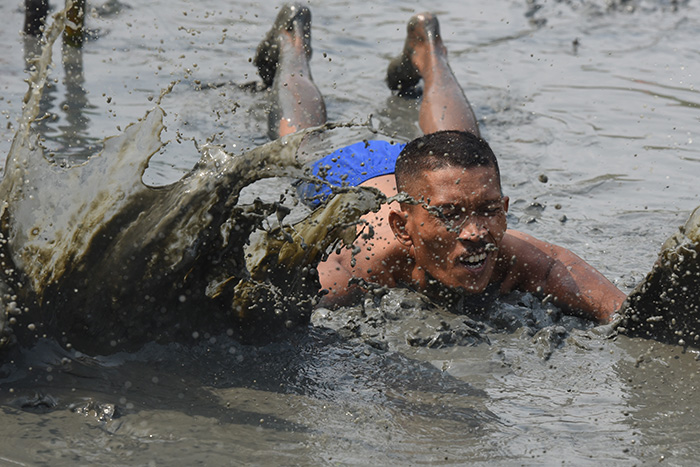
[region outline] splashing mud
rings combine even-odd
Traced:
[[[155,188],[144,185],[141,179],[151,157],[162,149],[163,109],[156,107],[118,136],[106,139],[103,151],[77,166],[48,162],[38,136],[32,130],[49,67],[51,45],[59,35],[65,20],[61,12],[46,34],[47,43],[31,78],[21,122],[10,152],[0,190],[2,200],[2,273],[5,310],[11,317],[7,320],[17,335],[52,335],[89,353],[137,347],[146,342],[185,339],[197,333],[227,329],[244,339],[268,336],[308,321],[319,287],[314,268],[328,249],[341,239],[352,242],[355,221],[367,211],[378,208],[384,197],[374,190],[348,189],[295,226],[279,226],[258,237],[248,256],[257,258],[254,265],[246,261],[246,244],[267,218],[276,214],[280,221],[289,210],[278,203],[237,204],[242,189],[256,181],[272,177],[305,177],[303,166],[319,145],[328,143],[333,128],[312,129],[262,146],[242,155],[232,156],[213,144],[202,146],[200,160],[188,175],[171,185]]]
[[[304,332],[286,332],[286,318],[304,320],[316,294],[302,292],[312,281],[316,240],[299,235],[303,225],[325,239],[347,235],[330,210],[314,212],[320,225],[281,187],[304,175],[301,165],[317,150],[343,144],[349,128],[323,129],[302,136],[297,152],[272,144],[249,166],[215,146],[202,146],[202,161],[191,171],[200,154],[166,141],[169,134],[226,144],[226,152],[265,141],[265,95],[240,89],[255,71],[247,60],[274,18],[274,7],[262,2],[177,0],[123,3],[107,0],[115,14],[88,18],[99,34],[84,45],[84,80],[70,83],[66,64],[56,63],[38,115],[27,114],[3,182],[2,233],[3,306],[21,343],[1,353],[0,403],[4,412],[0,463],[11,465],[104,465],[357,464],[589,465],[694,464],[700,456],[698,350],[678,345],[679,336],[669,330],[671,345],[659,342],[662,305],[653,304],[669,287],[649,288],[625,313],[630,320],[616,337],[608,334],[612,328],[574,319],[527,294],[500,298],[483,314],[457,315],[406,289],[375,289],[357,306],[337,310],[315,309]],[[436,2],[430,7],[439,12],[454,69],[502,163],[505,190],[512,200],[508,223],[515,228],[575,250],[626,291],[636,286],[653,264],[657,247],[698,203],[698,108],[696,40],[700,14],[695,2],[658,0]],[[324,93],[332,121],[363,121],[370,111],[389,134],[415,135],[416,101],[389,96],[382,74],[392,54],[400,50],[412,4],[364,2],[314,2],[314,76]],[[0,67],[7,78],[0,99],[2,156],[7,155],[24,87],[22,40],[7,27]],[[665,270],[663,258],[653,270],[696,291],[690,277],[680,278],[697,243],[691,234]],[[265,332],[269,320],[286,338],[264,345],[246,345],[237,334]],[[181,82],[142,120],[142,104],[173,80]],[[101,156],[86,148],[137,120],[124,135],[109,139]],[[21,24],[21,9],[2,3],[0,9],[9,24]],[[381,201],[373,192],[338,194],[366,199],[358,211]],[[63,104],[85,108],[77,122]],[[144,187],[139,179],[147,163],[146,179],[163,188]],[[282,293],[291,310],[274,306]],[[628,338],[635,322],[641,338]]]
[[[259,180],[272,177],[305,178],[304,163],[328,151],[334,138],[349,140],[341,133],[361,130],[338,125],[304,131],[233,157],[215,144],[201,146],[201,159],[187,175],[173,184],[155,188],[141,182],[151,157],[166,146],[161,140],[164,112],[159,105],[119,135],[106,140],[102,152],[77,165],[48,161],[34,128],[51,60],[51,47],[65,25],[65,13],[60,12],[46,32],[46,43],[32,73],[19,127],[12,144],[0,190],[4,202],[0,210],[2,259],[3,343],[12,341],[11,330],[23,337],[52,335],[89,352],[106,352],[124,348],[136,348],[149,341],[162,342],[225,329],[241,338],[253,340],[308,322],[317,297],[316,265],[338,241],[351,242],[358,217],[383,203],[383,195],[370,189],[348,189],[336,194],[331,201],[293,226],[281,224],[290,209],[281,202],[238,204],[242,189]],[[697,213],[681,233],[668,240],[653,271],[626,301],[620,332],[694,345],[698,341],[697,252]],[[436,342],[457,341],[473,334],[468,328],[441,335]],[[272,216],[280,221],[274,228],[262,229]]]
[[[620,333],[650,338],[684,346],[700,347],[700,207],[694,210],[685,224],[663,244],[659,257],[648,276],[628,297],[621,310],[624,317],[617,328]]]

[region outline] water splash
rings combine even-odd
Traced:
[[[46,159],[37,133],[32,130],[51,61],[51,46],[64,28],[65,12],[58,13],[46,33],[46,43],[31,75],[20,124],[6,162],[5,176],[0,185],[1,280],[5,313],[4,332],[9,324],[21,340],[51,334],[87,353],[136,348],[146,342],[189,339],[224,330],[246,339],[272,335],[309,320],[319,286],[314,267],[339,240],[353,241],[354,224],[362,214],[379,207],[384,197],[375,190],[349,189],[295,226],[283,225],[262,234],[247,254],[244,247],[269,216],[282,217],[286,209],[278,203],[239,204],[241,190],[257,180],[273,177],[306,178],[304,164],[328,141],[330,133],[343,130],[343,126],[312,129],[270,143],[235,157],[212,145],[203,145],[199,162],[186,176],[169,186],[147,187],[141,179],[151,157],[166,146],[160,139],[165,111],[157,106],[117,136],[105,139],[103,150],[78,166],[60,165]]]
[[[166,146],[161,140],[164,111],[159,105],[118,136],[105,140],[103,151],[78,166],[62,166],[48,161],[32,124],[36,122],[51,60],[51,46],[63,29],[66,14],[60,11],[45,33],[46,42],[31,74],[25,104],[0,187],[3,202],[0,208],[0,296],[5,313],[0,313],[1,346],[11,342],[10,326],[21,339],[50,334],[89,353],[137,347],[145,342],[188,339],[228,329],[244,338],[269,335],[308,321],[318,287],[314,266],[337,241],[351,242],[355,223],[362,214],[379,206],[384,199],[377,191],[354,189],[338,194],[331,203],[295,226],[286,225],[251,238],[269,216],[282,216],[285,208],[276,203],[239,204],[241,189],[258,180],[271,177],[306,177],[303,164],[324,147],[334,131],[344,131],[344,127],[313,129],[276,141],[239,156],[231,156],[215,145],[202,146],[201,159],[189,174],[171,185],[153,189],[140,181],[151,157]],[[696,342],[699,325],[697,287],[697,220],[671,245],[666,245],[657,266],[624,305],[621,332],[690,344]]]
[[[684,346],[700,347],[700,206],[693,211],[685,224],[663,244],[659,257],[647,277],[628,297],[621,310],[623,317],[618,328],[618,332],[634,336],[646,337]]]

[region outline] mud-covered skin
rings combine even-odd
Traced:
[[[644,281],[630,294],[620,310],[622,318],[617,329],[619,333],[635,336],[655,339],[684,346],[700,347],[700,208],[696,208],[682,227],[664,243],[658,259]]]

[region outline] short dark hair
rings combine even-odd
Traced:
[[[404,147],[397,159],[395,173],[397,188],[399,192],[405,191],[412,181],[417,179],[422,172],[447,167],[471,168],[476,167],[494,167],[500,184],[500,172],[497,160],[495,155],[486,141],[468,132],[448,130],[428,134],[413,140]]]

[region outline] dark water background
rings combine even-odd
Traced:
[[[318,315],[312,327],[282,343],[261,347],[243,346],[225,335],[205,335],[198,346],[149,346],[136,353],[93,358],[48,342],[7,354],[2,367],[0,462],[9,465],[155,465],[481,463],[508,465],[535,464],[694,464],[700,455],[698,438],[697,351],[642,340],[605,337],[605,331],[560,321],[548,327],[547,309],[535,304],[503,304],[501,311],[513,313],[521,324],[505,331],[482,330],[486,338],[433,348],[409,346],[407,337],[418,327],[429,333],[455,317],[423,311],[413,297],[390,296],[373,310],[384,319],[377,332],[352,336],[337,316]],[[647,273],[662,243],[698,204],[700,94],[696,89],[700,68],[698,4],[690,1],[498,1],[492,3],[433,1],[454,70],[475,109],[483,132],[500,158],[506,194],[511,197],[510,226],[573,249],[627,292]],[[235,85],[258,78],[249,59],[277,13],[273,6],[252,2],[160,1],[92,3],[87,23],[97,37],[71,58],[84,72],[65,81],[60,43],[55,46],[53,80],[45,102],[50,116],[41,123],[46,146],[59,157],[86,158],[106,138],[142,116],[165,86],[179,82],[164,100],[170,144],[152,163],[145,181],[161,185],[181,177],[199,157],[191,138],[216,142],[237,153],[266,141],[265,95],[242,90]],[[415,102],[392,97],[383,82],[387,62],[402,48],[407,18],[428,7],[411,2],[310,2],[314,16],[312,72],[326,99],[330,121],[366,121],[370,115],[390,133],[417,135]],[[4,23],[0,61],[0,154],[7,155],[26,87],[21,1],[6,1],[0,7]],[[263,184],[253,194],[277,196]],[[339,334],[322,327],[327,325],[342,328]]]

